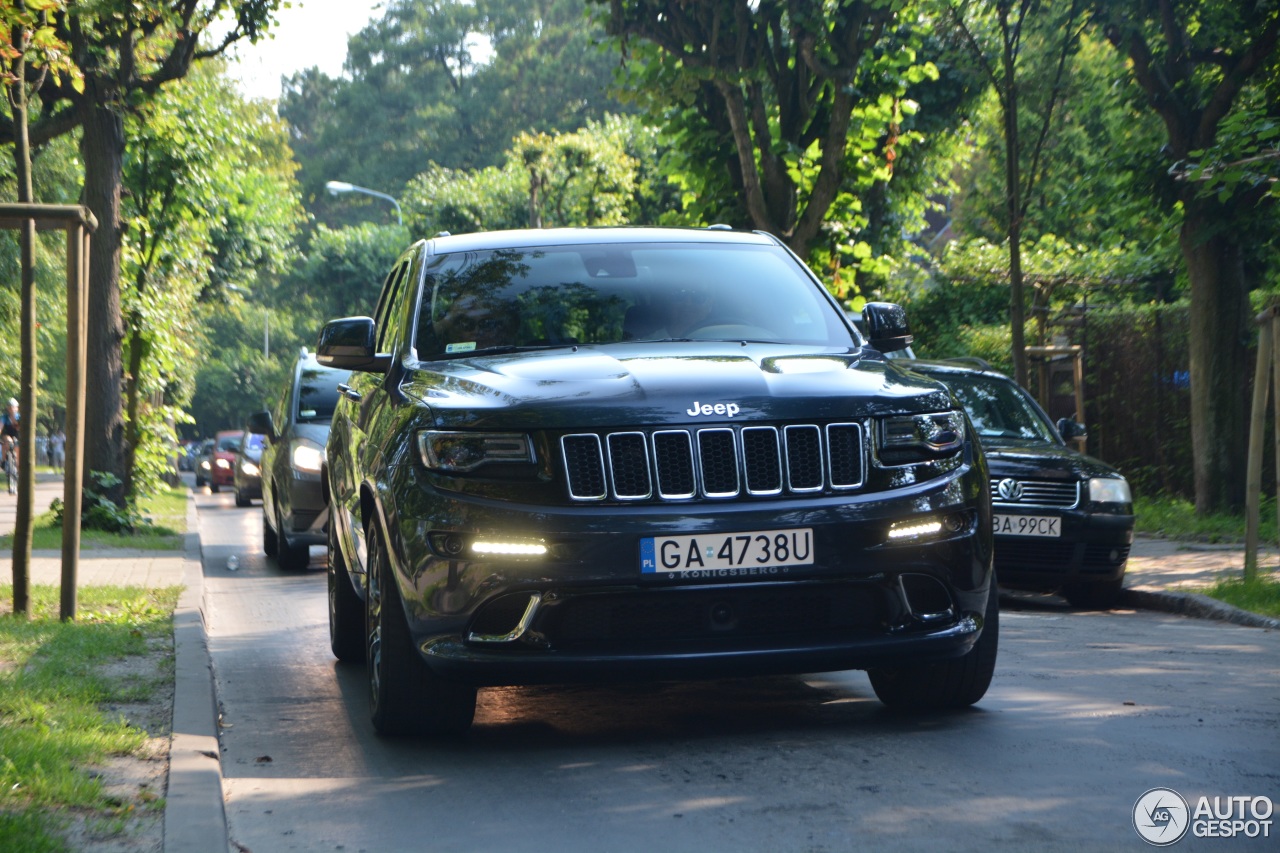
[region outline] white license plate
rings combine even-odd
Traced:
[[[995,535],[1041,537],[1061,537],[1061,518],[1057,516],[1004,515],[995,515],[993,527]]]
[[[813,531],[809,528],[779,530],[650,537],[641,540],[641,571],[646,574],[677,574],[687,577],[698,577],[704,574],[726,577],[776,574],[785,568],[814,565]]]

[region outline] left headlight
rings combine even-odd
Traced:
[[[246,459],[241,461],[241,469],[242,473],[248,476],[260,476],[260,469],[258,465],[249,460]]]
[[[945,412],[883,418],[880,422],[878,447],[881,464],[903,465],[950,456],[959,451],[963,445],[965,434],[965,419],[960,411]]]
[[[1112,503],[1125,504],[1132,503],[1131,491],[1127,480],[1120,478],[1091,478],[1088,483],[1088,491],[1090,499],[1096,503]]]
[[[487,464],[504,463],[521,463],[526,464],[534,462],[533,447],[528,435],[516,433],[495,433],[424,430],[417,434],[418,450],[424,465],[430,470],[448,473],[467,473]]]

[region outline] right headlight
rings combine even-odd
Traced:
[[[307,439],[296,439],[291,442],[290,451],[290,459],[292,468],[297,471],[311,473],[318,473],[321,469],[325,453],[324,448],[315,442]]]
[[[952,456],[963,447],[965,433],[965,416],[959,411],[944,412],[890,417],[880,419],[878,433],[878,456],[883,465],[903,465]]]
[[[1132,503],[1131,490],[1127,481],[1123,478],[1090,478],[1088,484],[1089,499],[1096,503],[1104,503],[1127,504]]]

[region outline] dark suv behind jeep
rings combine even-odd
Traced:
[[[341,660],[367,660],[372,722],[379,732],[451,732],[470,725],[478,686],[591,680],[656,679],[864,668],[882,702],[908,708],[959,707],[982,698],[995,668],[998,611],[992,573],[991,505],[984,457],[946,386],[897,367],[882,354],[911,343],[898,307],[873,304],[866,312],[869,346],[809,269],[772,236],[715,229],[565,229],[436,237],[407,249],[387,278],[374,316],[327,323],[317,348],[320,362],[354,371],[335,413],[328,448],[330,646]]]
[[[304,351],[295,363],[289,384],[272,410],[250,415],[249,429],[265,436],[266,445],[261,458],[261,490],[263,502],[263,547],[266,554],[275,558],[282,569],[301,570],[308,566],[310,545],[325,545],[328,515],[323,495],[321,471],[331,420],[339,395],[338,387],[348,379],[349,371],[325,367]]]

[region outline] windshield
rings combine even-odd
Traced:
[[[984,444],[997,445],[1004,441],[1023,443],[1027,441],[1057,444],[1056,433],[1026,392],[1014,383],[1003,379],[972,374],[937,373],[932,375],[949,386],[967,412],[975,430]]]
[[[781,247],[723,243],[591,245],[472,252],[438,256],[430,262],[414,341],[421,359],[447,357],[496,348],[611,344],[629,341],[718,340],[798,343],[847,349],[857,344],[822,290]]]
[[[240,433],[235,435],[219,437],[217,440],[217,450],[223,452],[235,452],[239,449],[242,437]]]

